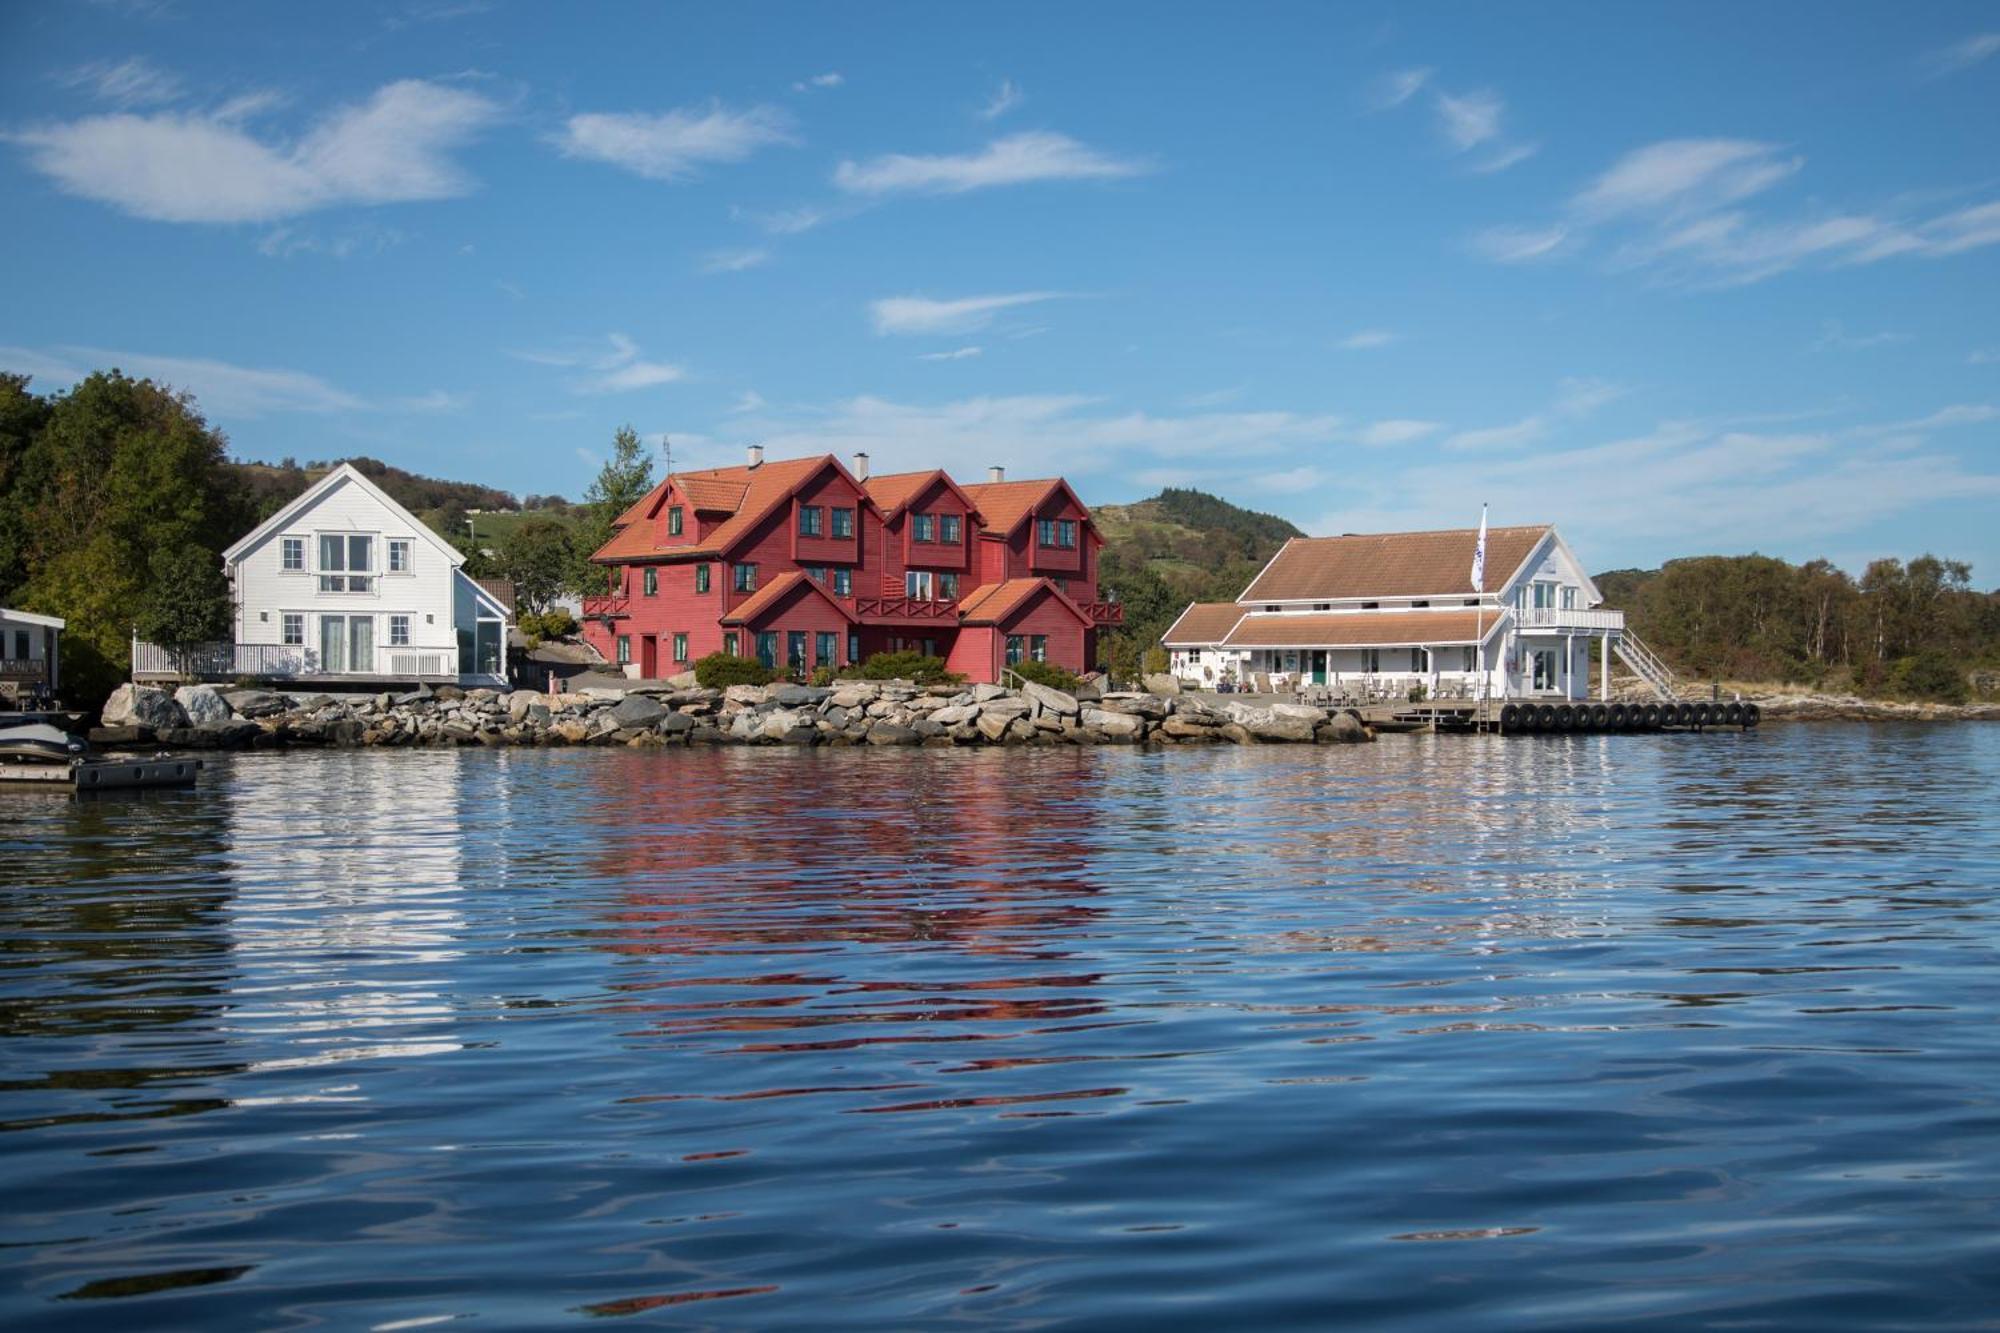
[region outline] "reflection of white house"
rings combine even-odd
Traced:
[[[0,701],[19,703],[53,697],[59,685],[59,639],[66,622],[61,618],[0,607]]]
[[[1625,631],[1622,612],[1599,609],[1602,595],[1552,525],[1490,529],[1484,593],[1473,591],[1471,574],[1477,529],[1292,539],[1233,603],[1191,605],[1162,638],[1176,676],[1206,687],[1229,679],[1241,687],[1266,674],[1275,689],[1319,685],[1360,693],[1402,694],[1420,685],[1432,696],[1589,698],[1593,655],[1605,690],[1614,651],[1643,677],[1654,681],[1651,658]]]
[[[134,677],[158,673],[220,677],[310,678],[334,684],[347,679],[432,680],[504,684],[504,650],[509,614],[507,607],[461,570],[465,557],[349,464],[340,465],[223,553],[236,609],[233,644],[196,645],[165,652],[147,644],[135,644]]]

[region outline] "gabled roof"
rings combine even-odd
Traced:
[[[47,628],[61,629],[66,627],[66,619],[59,617],[43,615],[0,606],[0,617],[17,623]]]
[[[1235,603],[1190,603],[1160,640],[1164,646],[1204,646],[1221,644],[1245,613],[1245,608]]]
[[[775,607],[802,584],[823,598],[851,623],[857,619],[854,613],[831,595],[818,581],[794,569],[779,575],[721,617],[722,624],[748,624]]]
[[[1062,478],[1039,479],[968,485],[960,488],[970,499],[982,517],[985,537],[1008,537],[1059,488],[1088,515],[1088,510]]]
[[[464,564],[465,556],[441,536],[424,524],[349,463],[341,463],[309,487],[299,496],[222,552],[222,559],[232,562],[270,535],[288,527],[340,484],[354,484],[385,507],[403,516],[419,534],[456,566]]]
[[[1442,611],[1412,611],[1250,614],[1244,616],[1223,641],[1226,647],[1298,648],[1468,645],[1482,641],[1481,613],[1474,609]],[[1484,616],[1483,638],[1490,639],[1506,621],[1506,614]]]
[[[1416,596],[1471,596],[1470,570],[1478,533],[1471,529],[1290,539],[1237,600],[1242,603]],[[1503,587],[1554,529],[1546,525],[1489,528],[1486,566],[1488,591]]]
[[[884,521],[890,520],[929,489],[933,482],[940,481],[954,492],[969,509],[977,509],[977,505],[965,488],[960,486],[942,469],[875,476],[862,483],[869,497],[881,511]]]
[[[472,580],[481,591],[512,615],[516,605],[516,588],[513,580],[502,578],[476,578]]]
[[[848,474],[836,458],[828,454],[766,463],[756,467],[740,466],[671,475],[621,517],[618,533],[592,556],[594,562],[605,563],[656,558],[712,557],[722,555],[827,466]],[[673,486],[678,486],[699,508],[732,515],[696,542],[660,543],[652,523]]]
[[[1044,589],[1080,621],[1087,625],[1090,619],[1046,577],[1012,579],[975,588],[959,605],[960,623],[964,625],[999,625],[1024,608]]]

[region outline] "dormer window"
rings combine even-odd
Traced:
[[[831,536],[836,539],[846,539],[854,537],[855,509],[848,507],[834,507],[831,512]]]
[[[929,544],[936,541],[936,520],[933,514],[915,514],[913,518],[913,542]]]
[[[1313,607],[1313,611],[1331,611],[1331,603],[1316,603]]]
[[[667,533],[671,536],[682,535],[684,530],[684,511],[682,506],[670,506],[667,512]]]
[[[1361,610],[1376,610],[1380,609],[1380,605],[1379,601],[1368,601],[1361,604]]]
[[[798,532],[799,536],[816,537],[821,535],[823,528],[824,508],[820,506],[800,506],[798,513]]]
[[[1410,606],[1414,609],[1418,609],[1429,608],[1432,603],[1428,600],[1413,600]]]
[[[961,540],[961,521],[959,515],[947,514],[939,517],[940,530],[938,539],[946,545],[958,545]]]

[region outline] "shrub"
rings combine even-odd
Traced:
[[[847,667],[840,674],[841,678],[850,679],[884,680],[901,679],[920,684],[957,683],[964,681],[964,675],[948,671],[943,660],[914,651],[878,653],[867,658],[860,665]]]
[[[693,667],[698,682],[702,687],[720,689],[732,685],[765,685],[775,680],[778,674],[763,666],[759,660],[717,652],[696,660]]]
[[[1163,646],[1155,645],[1145,650],[1142,656],[1142,668],[1146,674],[1166,674],[1170,667],[1170,658]]]
[[[1023,679],[1072,694],[1081,684],[1077,676],[1065,669],[1048,663],[1031,659],[1024,659],[1009,668]]]
[[[809,678],[809,685],[823,688],[831,685],[835,678],[835,671],[833,667],[826,665],[822,665],[813,669]]]
[[[541,640],[565,638],[577,632],[577,622],[568,610],[559,607],[540,613],[523,613],[517,617],[517,626],[525,637]]]
[[[1890,676],[1896,693],[1917,698],[1952,703],[1963,703],[1968,695],[1965,676],[1951,655],[1940,651],[1932,650],[1898,660]]]

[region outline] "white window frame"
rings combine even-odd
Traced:
[[[308,571],[307,560],[307,538],[302,535],[281,535],[280,540],[280,573],[305,575]],[[291,556],[295,547],[297,554],[297,562],[293,563]]]
[[[374,591],[375,580],[380,576],[375,566],[380,537],[377,533],[348,531],[322,531],[315,533],[314,544],[320,592],[366,594]],[[325,568],[325,545],[329,539],[339,542],[342,564],[338,570]],[[356,540],[367,542],[367,568],[355,569],[349,567]]]
[[[388,615],[387,646],[394,648],[406,648],[411,646],[411,617],[407,612]]]
[[[413,573],[413,541],[408,538],[390,538],[385,542],[387,553],[387,573],[405,575]]]
[[[906,570],[906,597],[915,600],[935,600],[935,583],[933,574],[926,570]]]
[[[304,647],[306,643],[305,636],[305,612],[281,612],[281,645],[286,646]]]

